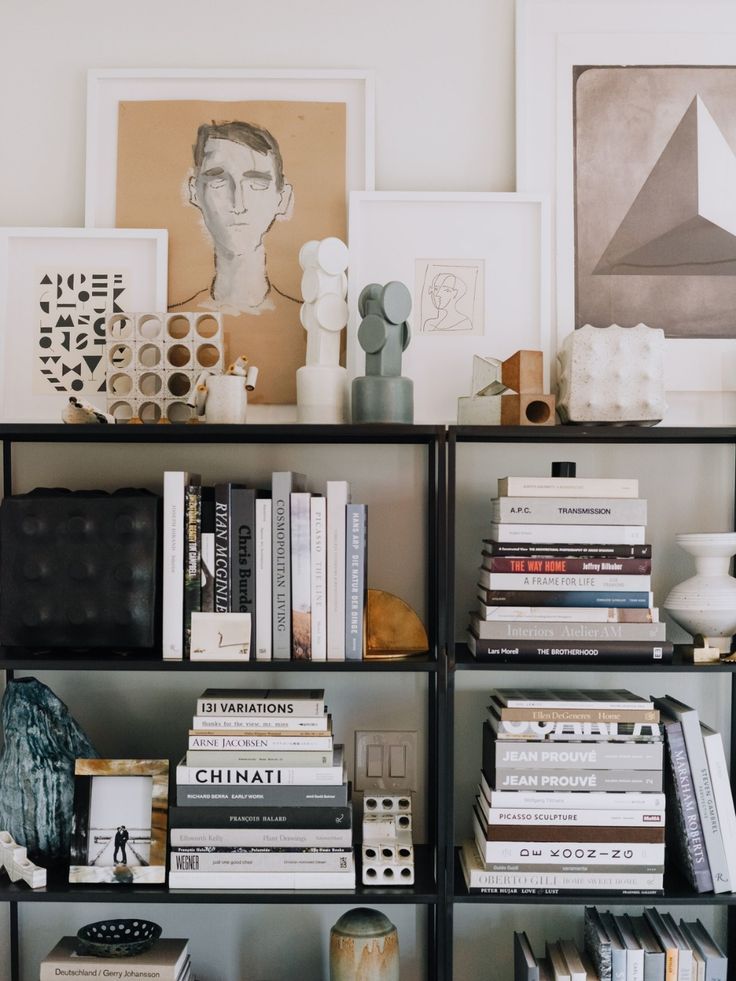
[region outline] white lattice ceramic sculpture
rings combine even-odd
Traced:
[[[557,408],[561,420],[566,423],[654,425],[662,419],[666,409],[664,379],[664,331],[641,324],[627,329],[616,325],[598,329],[588,324],[576,330],[566,337],[557,355],[558,383]]]
[[[106,365],[107,409],[117,422],[126,422],[134,418],[146,423],[164,421],[175,423],[189,421],[193,414],[191,403],[196,380],[205,369],[217,374],[223,371],[223,338],[222,315],[214,312],[189,312],[185,313],[157,313],[115,314],[107,322]]]
[[[364,796],[362,859],[362,880],[364,885],[411,885],[414,881],[414,856],[412,834],[411,794],[399,792],[372,794],[366,792]]]
[[[41,888],[46,886],[46,870],[34,864],[27,856],[27,852],[25,847],[17,844],[8,831],[0,831],[0,869],[4,868],[11,881],[15,882],[22,879],[32,888]]]

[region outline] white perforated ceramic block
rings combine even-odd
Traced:
[[[562,421],[568,423],[584,423],[653,425],[662,419],[666,409],[664,379],[664,331],[641,324],[627,329],[616,325],[598,329],[588,324],[576,330],[566,337],[557,355],[557,373],[558,381],[557,410]]]
[[[185,312],[179,313],[116,314],[107,320],[106,367],[107,411],[120,423],[135,418],[146,423],[161,422],[188,422],[194,413],[191,405],[196,379],[204,369],[218,374],[223,371],[223,338],[222,315],[218,313]]]
[[[411,813],[412,806],[411,793],[397,794],[387,794],[377,795],[365,793],[363,803],[364,814],[388,814]]]
[[[362,849],[362,881],[364,885],[378,884],[383,885],[411,885],[414,881],[414,853],[411,833],[406,831],[397,832],[397,838],[388,840],[364,842]]]
[[[26,848],[17,844],[8,831],[0,831],[0,871],[4,868],[12,883],[22,879],[32,888],[46,887],[46,870],[34,864],[27,856]]]

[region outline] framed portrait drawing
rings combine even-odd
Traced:
[[[169,764],[167,760],[136,760],[81,759],[75,761],[74,805],[70,851],[69,883],[152,884],[165,882]]]
[[[542,349],[546,371],[550,346],[549,266],[548,208],[543,196],[506,193],[373,192],[351,194],[350,212],[349,309],[353,320],[349,326],[347,367],[350,379],[364,373],[365,353],[358,344],[358,296],[365,285],[400,280],[412,293],[411,340],[402,358],[402,374],[414,381],[414,418],[416,423],[451,423],[457,420],[457,398],[470,393],[474,354],[504,359],[520,349]]]
[[[2,373],[0,392],[0,413],[3,421],[60,421],[61,410],[71,396],[78,395],[104,410],[106,377],[105,348],[107,318],[115,313],[166,309],[167,232],[151,229],[0,228],[0,362]]]
[[[697,4],[649,2],[623,3],[612,0],[517,0],[517,187],[549,192],[552,198],[557,341],[582,324],[632,326],[642,322],[665,331],[665,382],[670,409],[664,421],[671,424],[719,424],[736,422],[736,211],[733,190],[736,173],[736,7],[727,3]]]
[[[306,334],[299,321],[301,297],[298,251],[306,241],[331,236],[346,239],[348,192],[373,188],[374,173],[373,118],[373,77],[366,71],[308,70],[111,70],[90,72],[88,83],[86,222],[87,226],[154,226],[168,229],[170,240],[169,309],[219,311],[223,312],[226,364],[243,354],[259,368],[259,385],[250,402],[286,406],[296,402],[295,370],[305,363]]]

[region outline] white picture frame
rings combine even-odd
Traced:
[[[166,310],[168,237],[164,229],[109,229],[0,227],[0,363],[2,367],[0,395],[0,419],[6,422],[60,422],[62,409],[74,391],[59,391],[44,383],[40,371],[38,338],[41,322],[39,310],[39,283],[44,269],[123,271],[128,279],[121,302],[126,313]],[[105,392],[79,391],[79,396],[104,410],[106,401]],[[105,356],[104,342],[95,353]]]
[[[541,349],[545,356],[545,391],[548,384],[548,365],[551,352],[550,311],[549,226],[548,204],[545,195],[498,192],[376,192],[351,194],[349,227],[350,253],[348,296],[350,319],[348,327],[347,366],[350,380],[364,374],[365,354],[358,342],[358,298],[365,285],[400,280],[412,293],[411,340],[402,360],[402,375],[413,379],[415,423],[454,423],[457,419],[457,397],[470,395],[473,355],[484,355],[504,359],[520,349]],[[436,263],[438,268],[446,268],[457,259],[483,264],[483,322],[481,331],[422,331],[417,319],[421,305],[417,297],[417,263]]]
[[[371,70],[352,69],[92,69],[88,72],[85,206],[85,223],[87,227],[114,227],[117,166],[117,112],[120,101],[180,99],[187,100],[238,101],[249,100],[328,101],[345,102],[347,107],[347,190],[373,190],[375,179],[375,116],[374,75]]]
[[[517,189],[550,194],[554,264],[553,281],[554,330],[556,347],[573,329],[575,317],[574,135],[572,73],[574,66],[721,66],[736,65],[736,6],[722,2],[698,4],[644,0],[517,0],[516,16]],[[736,339],[667,338],[665,346],[665,383],[669,408],[664,423],[714,425],[736,422]]]

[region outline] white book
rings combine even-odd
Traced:
[[[551,524],[490,523],[490,538],[496,542],[553,544],[560,543],[563,537],[565,544],[644,544],[646,527],[638,525],[608,525],[604,526],[567,524],[563,526]]]
[[[256,498],[255,560],[256,578],[256,615],[255,660],[272,660],[272,500],[266,498],[262,499]]]
[[[311,494],[307,492],[292,492],[290,496],[291,522],[291,631],[292,640],[291,657],[294,660],[311,660],[311,603],[310,508]]]
[[[344,872],[295,872],[271,873],[247,872],[243,873],[231,872],[169,872],[169,888],[204,889],[302,889],[342,889],[351,890],[355,888],[355,869]]]
[[[481,568],[479,572],[479,583],[487,589],[520,590],[530,591],[539,590],[605,591],[609,592],[628,591],[651,591],[651,576],[647,575],[614,574],[610,575],[591,575],[583,573],[565,573],[555,574],[533,573],[494,573]]]
[[[352,827],[319,829],[311,828],[298,829],[286,828],[260,828],[237,827],[233,828],[171,828],[170,833],[171,847],[250,847],[283,848],[289,847],[304,848],[350,848],[352,844]]]
[[[665,828],[665,811],[644,811],[628,809],[614,809],[615,803],[611,805],[611,809],[582,809],[493,808],[488,806],[482,793],[477,799],[479,808],[485,821],[491,826],[528,826],[530,838],[534,834],[533,828],[554,826],[559,827],[646,827]]]
[[[492,791],[482,770],[480,784],[483,796],[493,808],[520,808],[556,809],[565,808],[594,809],[605,810],[609,808],[660,811],[665,810],[665,793],[643,791],[616,792],[594,791],[584,793],[567,791]]]
[[[476,842],[483,860],[488,864],[518,865],[522,872],[525,866],[550,866],[550,871],[557,866],[574,871],[576,866],[616,868],[624,872],[628,866],[645,867],[653,872],[664,868],[665,845],[653,843],[617,843],[506,841],[488,841],[485,836],[475,815],[473,820]]]
[[[163,573],[162,592],[163,596],[162,643],[164,660],[183,660],[184,572],[184,513],[186,488],[189,482],[189,473],[182,471],[166,471],[164,475],[163,494]]]
[[[327,617],[326,594],[327,579],[326,566],[326,539],[327,505],[324,497],[316,496],[311,498],[310,507],[311,584],[311,595],[312,661],[327,661]]]
[[[309,850],[287,849],[264,850],[259,848],[235,850],[218,847],[209,852],[195,847],[191,849],[177,849],[170,852],[170,863],[172,871],[222,872],[228,873],[257,872],[269,872],[277,875],[286,872],[347,872],[354,868],[354,857],[352,849],[313,849]]]
[[[731,883],[736,883],[736,814],[721,734],[701,722],[700,726],[711,780],[725,853],[726,862]]]
[[[327,613],[327,660],[345,660],[345,563],[346,507],[350,500],[350,489],[347,481],[326,481],[327,537],[326,541],[327,567],[326,609]]]
[[[533,477],[511,476],[498,479],[498,496],[557,497],[584,497],[637,498],[639,493],[638,479],[620,478],[556,477]]]
[[[327,715],[311,717],[234,715],[224,716],[197,715],[193,717],[192,729],[202,731],[241,731],[246,730],[258,733],[276,732],[325,731],[331,728],[331,716]]]
[[[494,621],[542,622],[614,623],[659,622],[659,608],[639,609],[628,609],[597,607],[497,606],[485,604],[479,596],[478,611],[483,620]]]

